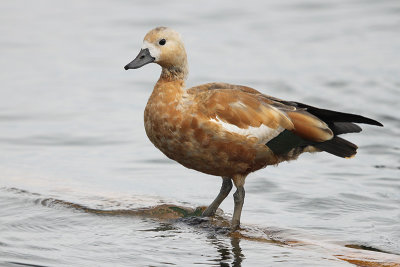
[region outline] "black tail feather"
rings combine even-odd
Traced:
[[[337,136],[336,136],[330,140],[323,142],[314,144],[314,148],[315,147],[321,150],[340,157],[347,158],[354,156],[357,152],[358,147],[354,144],[344,139]]]
[[[361,123],[379,126],[384,126],[379,122],[377,121],[360,115],[340,112],[318,108],[304,104],[296,102],[295,103],[296,105],[301,108],[306,108],[307,111],[312,114],[326,122],[346,122]]]
[[[357,152],[358,147],[354,144],[344,139],[337,136],[338,135],[348,133],[357,133],[362,131],[361,127],[360,127],[354,123],[361,123],[379,126],[383,126],[380,122],[360,115],[340,112],[325,109],[321,109],[298,102],[286,101],[274,99],[274,100],[283,104],[303,109],[327,123],[335,136],[331,139],[320,143],[307,140],[295,135],[294,133],[286,130],[270,141],[266,145],[276,154],[285,154],[297,147],[302,147],[313,146],[319,150],[327,152],[336,156],[346,158],[353,157]]]
[[[345,134],[346,133],[357,133],[362,131],[361,127],[353,123],[349,122],[335,122],[331,123],[328,123],[329,128],[332,130],[335,135]]]
[[[330,140],[323,142],[314,144],[313,146],[321,150],[340,157],[346,158],[353,157],[357,152],[358,147],[354,144],[344,139],[337,136],[341,134],[361,132],[362,128],[354,123],[361,123],[379,126],[383,126],[380,122],[360,115],[340,112],[318,108],[304,104],[296,102],[295,104],[300,108],[304,108],[310,113],[317,117],[326,122],[333,132],[335,136]]]

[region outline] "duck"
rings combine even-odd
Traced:
[[[186,88],[185,84],[188,74],[188,64],[186,51],[180,33],[168,27],[158,27],[149,31],[145,36],[139,53],[130,63],[125,66],[125,70],[140,68],[150,63],[155,63],[161,66],[161,74],[153,89],[144,111],[144,125],[147,136],[154,145],[169,158],[188,168],[210,175],[222,177],[222,185],[216,199],[203,211],[202,216],[209,217],[214,216],[219,206],[229,194],[234,185],[237,191],[233,194],[234,208],[230,226],[233,231],[240,230],[240,220],[245,197],[245,180],[249,174],[271,165],[277,165],[282,162],[297,159],[301,153],[325,152],[341,158],[352,158],[357,152],[357,146],[338,135],[362,132],[358,123],[383,126],[380,122],[360,115],[329,110],[293,101],[288,101],[267,95],[247,86],[218,82],[214,82]]]

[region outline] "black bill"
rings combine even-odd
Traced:
[[[155,58],[151,56],[148,48],[144,49],[141,49],[139,53],[133,61],[132,61],[124,67],[126,69],[124,70],[132,69],[136,69],[141,67],[145,65],[154,61],[155,59]]]

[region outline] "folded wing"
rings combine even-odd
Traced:
[[[211,83],[189,89],[188,93],[195,93],[200,99],[196,102],[201,103],[201,112],[207,116],[210,120],[221,125],[228,131],[240,134],[259,138],[259,142],[267,142],[285,130],[288,130],[304,139],[316,142],[322,142],[333,138],[333,132],[326,123],[303,109],[277,101],[278,99],[266,96],[254,89],[248,87],[221,83]]]
[[[285,154],[297,147],[313,146],[318,149],[340,157],[351,157],[356,154],[357,146],[336,135],[348,133],[360,132],[361,128],[354,123],[362,123],[380,126],[384,126],[375,120],[358,115],[322,109],[297,102],[286,101],[263,94],[256,90],[249,87],[224,83],[209,83],[188,89],[188,93],[193,93],[200,98],[202,112],[212,121],[219,124],[227,130],[234,133],[258,138],[259,142],[263,142],[277,154]]]

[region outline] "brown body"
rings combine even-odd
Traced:
[[[241,135],[227,130],[210,120],[218,118],[223,120],[240,128],[257,127],[264,124],[273,129],[280,127],[290,130],[294,130],[294,125],[289,116],[279,110],[279,108],[289,111],[296,123],[298,119],[303,122],[308,119],[308,126],[301,129],[303,135],[312,135],[315,140],[331,139],[332,134],[325,124],[308,113],[308,118],[302,113],[297,114],[295,108],[280,105],[268,97],[251,88],[221,83],[210,83],[185,90],[183,81],[177,80],[170,81],[161,77],[155,86],[146,106],[144,117],[146,133],[154,145],[170,158],[189,168],[213,175],[231,177],[236,174],[246,175],[268,165],[275,165],[282,161],[296,158],[300,152],[317,150],[308,146],[301,150],[297,149],[285,155],[276,155],[262,142],[254,137]],[[277,108],[271,108],[270,104],[276,104]],[[243,105],[233,105],[239,102]]]
[[[230,177],[236,174],[246,174],[259,169],[269,164],[275,164],[279,161],[266,146],[257,142],[256,138],[249,138],[223,130],[220,126],[210,121],[210,117],[203,110],[207,108],[203,103],[197,101],[208,97],[207,93],[195,94],[195,90],[184,91],[180,81],[166,81],[160,80],[156,85],[146,107],[144,115],[146,133],[154,145],[170,158],[189,168],[213,175]]]
[[[145,37],[142,49],[139,54],[125,69],[138,68],[153,61],[162,67],[162,73],[148,101],[144,114],[145,129],[150,141],[168,157],[187,167],[205,173],[223,177],[223,185],[219,195],[203,214],[207,216],[213,215],[216,209],[232,188],[232,179],[237,189],[235,197],[235,209],[232,221],[234,230],[239,227],[241,210],[244,198],[244,181],[248,174],[269,165],[275,165],[283,161],[296,159],[303,152],[325,151],[340,157],[351,157],[355,155],[357,146],[337,136],[344,133],[361,132],[361,128],[353,123],[364,123],[383,126],[378,122],[358,115],[338,112],[317,108],[296,102],[286,101],[265,95],[250,87],[220,83],[210,83],[186,89],[184,84],[188,73],[186,52],[179,34],[170,28],[160,27],[149,32]]]

